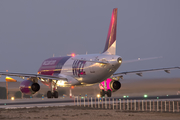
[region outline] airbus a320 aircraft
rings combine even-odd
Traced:
[[[111,97],[111,93],[116,91],[116,90],[120,89],[121,85],[122,84],[118,81],[123,77],[121,76],[126,74],[133,73],[134,73],[140,76],[141,76],[142,72],[152,71],[163,70],[168,73],[170,69],[180,69],[180,67],[173,67],[165,68],[151,69],[135,71],[131,71],[118,73],[114,74],[117,69],[119,68],[122,63],[122,59],[120,56],[116,55],[116,38],[117,16],[117,8],[114,8],[113,10],[109,28],[107,38],[103,52],[100,54],[77,55],[76,56],[54,57],[44,60],[40,68],[39,69],[37,74],[14,73],[4,72],[0,72],[0,75],[12,76],[16,76],[22,78],[27,78],[27,80],[24,80],[20,85],[20,90],[22,93],[31,95],[34,94],[40,90],[40,85],[38,84],[38,80],[39,80],[44,84],[50,87],[51,90],[47,92],[47,97],[50,98],[58,98],[58,96],[57,87],[61,87],[82,86],[87,86],[99,83],[100,91],[100,95],[104,97],[106,93],[108,97]]]

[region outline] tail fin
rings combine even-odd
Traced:
[[[116,34],[117,20],[117,8],[114,8],[112,13],[111,20],[108,33],[106,42],[105,47],[103,53],[108,54],[115,55],[116,53]]]

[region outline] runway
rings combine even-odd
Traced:
[[[35,98],[27,99],[15,99],[14,101],[10,100],[0,100],[0,119],[16,119],[14,120],[35,119],[42,120],[47,119],[60,120],[58,119],[67,120],[75,119],[82,120],[86,119],[89,120],[95,119],[102,120],[108,120],[110,119],[117,120],[121,119],[126,120],[148,119],[150,118],[154,120],[167,119],[179,120],[180,116],[180,100],[179,96],[175,95],[176,96],[160,96],[157,100],[157,96],[153,96],[146,98],[140,97],[118,98],[120,97],[108,98],[93,98],[89,97],[85,98],[80,98],[75,97],[75,103],[73,98],[66,98],[50,99],[44,98],[46,99],[40,99]]]
[[[45,99],[39,98],[34,98],[24,99],[6,100],[1,100],[0,103],[0,108],[8,109],[25,108],[40,107],[44,107],[61,106],[67,106],[80,105],[80,104],[85,105],[90,104],[91,101],[91,104],[97,104],[98,101],[104,101],[106,100],[111,102],[111,103],[115,100],[130,100],[152,100],[171,101],[179,101],[180,99],[180,95],[172,95],[170,96],[150,96],[146,98],[142,97],[129,97],[124,98],[120,97],[106,98],[96,98],[90,97],[84,98],[86,97],[80,97],[76,96],[74,100],[74,98],[63,98],[61,97],[57,99],[51,99],[43,98]]]
[[[29,99],[23,99],[7,100],[1,100],[0,103],[0,108],[11,109],[22,108],[26,108],[41,107],[45,107],[60,106],[70,106],[74,105],[74,99],[72,98],[73,99],[67,98],[69,99],[65,98],[54,99],[50,99],[44,98],[46,99],[38,98],[31,98]]]

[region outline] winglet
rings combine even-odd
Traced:
[[[6,76],[6,80],[5,78],[6,82],[16,82],[18,81],[10,77]]]
[[[109,29],[106,41],[105,47],[103,53],[108,54],[115,55],[116,53],[116,34],[117,20],[117,8],[114,8],[112,14],[110,23],[109,28]]]

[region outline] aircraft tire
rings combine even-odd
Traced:
[[[58,98],[58,91],[54,91],[53,96],[54,98]]]
[[[47,94],[47,98],[52,98],[53,96],[52,92],[50,91],[48,91]]]
[[[107,90],[107,94],[106,92],[107,96],[107,97],[111,97],[111,90]]]
[[[103,97],[105,96],[105,91],[103,90],[100,91],[100,96]]]

